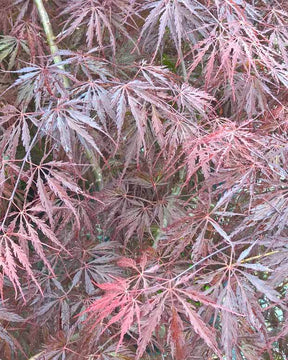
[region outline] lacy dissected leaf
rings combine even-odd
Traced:
[[[111,242],[106,242],[95,245],[88,248],[85,246],[82,250],[81,248],[73,249],[74,258],[79,258],[80,257],[79,261],[80,263],[77,271],[73,277],[70,288],[71,289],[82,284],[84,278],[85,291],[90,295],[94,293],[97,288],[96,283],[104,283],[111,280],[111,278],[118,277],[121,275],[121,270],[114,265],[119,256],[116,251],[116,247],[117,243]]]
[[[21,246],[17,245],[18,240],[29,242],[30,238],[24,234],[16,233],[10,231],[1,235],[0,262],[2,269],[2,276],[6,275],[11,282],[17,294],[18,290],[23,296],[22,286],[19,280],[19,265],[24,269],[31,279],[33,281],[38,284],[32,270],[31,264],[27,255]],[[3,296],[3,277],[0,285],[0,289]]]
[[[155,54],[159,49],[160,45],[164,42],[167,28],[169,29],[169,34],[173,41],[179,55],[182,56],[182,46],[183,40],[187,40],[192,43],[196,41],[199,37],[207,35],[206,29],[203,25],[211,20],[208,11],[205,15],[205,7],[196,1],[190,0],[182,0],[178,1],[172,0],[167,1],[165,0],[161,0],[157,1],[147,1],[143,8],[149,10],[149,14],[146,19],[145,23],[141,30],[140,37],[142,40],[145,36],[145,42],[151,41],[151,33],[157,32],[157,41],[155,44]]]
[[[129,284],[124,278],[118,278],[114,283],[108,283],[96,284],[100,289],[105,291],[105,295],[91,304],[85,311],[89,313],[89,317],[94,319],[92,320],[98,323],[102,322],[105,318],[109,317],[106,328],[111,326],[117,322],[121,321],[121,331],[118,346],[120,346],[123,342],[124,336],[130,329],[136,320],[140,327],[140,302],[137,298],[137,291],[133,290],[133,289],[129,291]],[[115,310],[120,307],[120,311],[115,314]]]
[[[3,156],[5,151],[7,157],[13,157],[13,153],[15,154],[19,145],[20,139],[27,153],[30,147],[31,141],[31,125],[38,122],[38,114],[33,114],[24,111],[24,109],[19,110],[12,105],[6,105],[2,107],[1,112],[4,114],[1,117],[0,124],[8,126],[6,131],[10,136],[10,144],[8,148],[3,151]]]
[[[25,41],[23,40],[18,40],[17,38],[10,36],[1,36],[0,39],[0,62],[7,58],[9,59],[8,62],[8,70],[10,70],[14,67],[15,63],[18,53],[22,50],[28,54],[30,53],[29,49]]]
[[[103,35],[106,31],[109,37],[109,43],[115,53],[116,47],[115,29],[123,33],[128,38],[130,38],[129,34],[122,22],[125,16],[129,16],[129,13],[132,9],[129,1],[127,0],[107,1],[91,0],[72,0],[62,11],[60,15],[68,15],[62,32],[61,37],[66,37],[74,33],[78,27],[85,25],[86,31],[85,31],[87,47],[91,49],[96,40],[100,47],[103,47],[105,43],[105,39]]]
[[[31,64],[31,66],[15,71],[19,76],[12,86],[13,87],[17,87],[18,93],[17,103],[22,105],[25,109],[33,99],[37,110],[41,108],[50,97],[55,98],[62,96],[66,99],[66,90],[64,84],[64,77],[72,78],[66,71],[53,64],[51,65],[49,61],[46,66],[39,66]]]
[[[73,142],[76,135],[80,142],[86,144],[102,156],[101,151],[96,143],[95,139],[91,133],[93,129],[97,131],[104,132],[99,124],[92,118],[84,112],[82,106],[76,101],[67,101],[62,102],[61,99],[53,108],[48,110],[46,115],[47,117],[45,123],[45,131],[48,135],[57,137],[66,154],[71,158],[74,151]]]

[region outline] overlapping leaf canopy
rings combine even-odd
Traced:
[[[7,359],[102,359],[166,359],[285,360],[288,352],[287,295],[288,248],[287,235],[287,164],[288,9],[286,2],[258,0],[52,0],[0,1],[0,152],[0,286],[2,301],[0,312],[0,357]]]

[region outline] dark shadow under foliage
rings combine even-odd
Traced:
[[[287,290],[288,258],[288,180],[287,104],[288,70],[288,7],[285,1],[266,0],[1,0],[0,5],[0,149],[1,153],[0,180],[0,359],[67,360],[157,360],[286,360],[288,352]]]

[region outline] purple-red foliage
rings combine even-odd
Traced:
[[[45,359],[146,360],[150,359],[193,360],[285,360],[288,353],[287,281],[288,267],[288,101],[288,8],[285,1],[263,0],[59,0],[43,1],[54,32],[58,51],[55,56],[47,39],[35,0],[0,0],[0,281],[0,359]]]

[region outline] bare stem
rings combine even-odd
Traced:
[[[37,7],[42,24],[44,29],[51,52],[52,56],[58,52],[58,48],[55,42],[55,38],[49,17],[42,1],[43,0],[34,0],[34,2]],[[54,60],[55,64],[56,64],[62,61],[61,57],[58,55],[54,55]]]
[[[59,54],[59,50],[57,45],[55,41],[55,38],[49,16],[46,10],[42,0],[34,0],[34,2],[37,7],[41,21],[47,40],[54,62],[60,69],[64,70],[64,66],[61,64],[62,60],[61,56]],[[102,175],[101,168],[93,163],[92,161],[94,157],[92,153],[86,146],[85,148],[86,156],[90,162],[93,167],[93,171],[96,177],[96,182],[102,182]],[[63,76],[63,82],[66,89],[70,87],[69,80],[66,76]],[[81,136],[78,134],[79,138]]]
[[[53,56],[54,63],[59,65],[59,69],[60,68],[64,70],[64,66],[59,64],[60,63],[62,62],[61,56],[57,54],[59,50],[56,43],[55,42],[55,38],[51,24],[49,16],[45,8],[42,0],[34,0],[34,2],[37,7],[43,28],[46,35],[47,40],[51,53]],[[69,81],[67,77],[63,75],[63,80],[65,88],[69,88]]]

